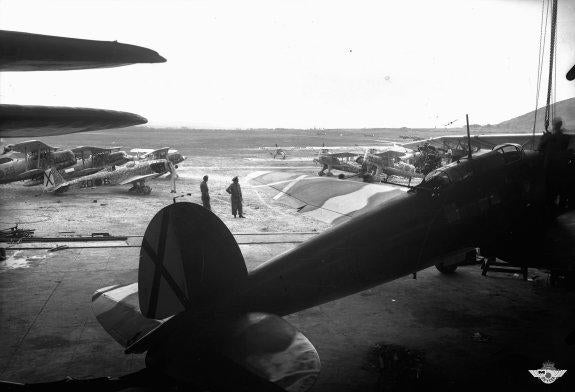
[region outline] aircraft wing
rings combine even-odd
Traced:
[[[124,180],[119,183],[120,185],[124,185],[132,183],[138,181],[142,181],[158,177],[164,173],[153,173],[151,174],[142,175],[136,176],[132,176]]]
[[[139,63],[161,63],[167,60],[154,51],[143,47],[121,43],[70,38],[11,31],[0,30],[0,71],[39,71],[72,70],[113,67]]]
[[[405,152],[402,152],[394,150],[389,150],[374,154],[374,155],[381,157],[401,157],[405,155]]]
[[[108,153],[114,151],[119,148],[106,148],[90,146],[81,146],[74,148],[71,150],[75,155],[80,156],[91,155],[95,154]]]
[[[348,220],[354,216],[369,210],[383,202],[405,192],[408,188],[387,184],[373,184],[356,181],[314,176],[285,172],[256,172],[248,175],[248,187],[263,192],[275,201],[295,209],[309,217],[331,224],[338,224]]]
[[[56,151],[57,149],[37,140],[28,141],[12,144],[7,147],[9,151],[13,151],[21,153],[27,153],[41,151]]]
[[[528,149],[532,149],[538,145],[542,133],[536,133],[534,137],[532,133],[521,133],[513,134],[495,134],[473,135],[471,137],[472,148],[478,149],[486,149],[491,150],[496,146],[501,144],[508,143],[518,144]],[[424,145],[428,144],[434,147],[442,149],[467,149],[467,135],[454,135],[452,136],[442,136],[400,144],[404,147],[415,150]]]
[[[166,155],[178,152],[178,150],[172,149],[168,147],[158,149],[140,148],[134,148],[130,150],[131,153],[142,154],[142,158],[164,159],[168,156]]]
[[[209,352],[204,361],[213,361],[207,365],[216,370],[213,374],[239,378],[228,380],[227,384],[236,385],[240,382],[251,386],[250,390],[281,391],[303,392],[312,387],[319,374],[321,365],[317,351],[305,336],[288,322],[275,315],[260,313],[248,313],[236,318],[209,326],[203,325],[192,334],[187,334],[178,340],[182,344],[189,344],[202,349],[197,351],[203,353]],[[102,326],[122,347],[126,348],[126,353],[143,352],[148,349],[150,344],[156,343],[161,347],[168,346],[161,341],[166,341],[169,335],[177,334],[178,319],[174,315],[161,320],[144,317],[141,312],[138,299],[138,282],[128,285],[109,286],[96,291],[92,297],[92,310],[98,321]],[[189,368],[175,365],[169,368],[170,376],[180,379],[186,379],[189,375]],[[210,342],[208,347],[202,347],[206,341]],[[263,389],[255,388],[263,385]]]
[[[0,138],[51,136],[71,133],[120,128],[148,123],[146,119],[138,115],[126,112],[98,109],[66,107],[34,106],[6,105],[0,103]]]
[[[152,319],[144,317],[140,311],[138,297],[138,283],[127,285],[118,285],[103,288],[95,292],[92,298],[92,309],[98,321],[104,328],[121,346],[126,347],[159,326],[169,318],[162,320]]]
[[[346,152],[342,152],[340,153],[331,153],[328,155],[334,157],[338,158],[355,157],[363,154],[355,153]]]

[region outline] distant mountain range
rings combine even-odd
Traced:
[[[511,119],[492,126],[492,127],[504,132],[504,131],[523,132],[531,131],[533,127],[534,116],[535,110],[528,113]],[[560,101],[554,104],[555,116],[560,116],[563,120],[563,125],[566,130],[575,131],[575,97]],[[536,131],[544,130],[545,107],[544,107],[537,110],[537,120]]]

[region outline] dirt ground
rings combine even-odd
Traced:
[[[575,328],[575,292],[548,286],[545,272],[530,269],[530,280],[525,282],[512,274],[496,274],[483,278],[478,266],[461,267],[454,276],[446,276],[431,268],[419,273],[416,280],[408,277],[320,306],[287,317],[317,348],[322,361],[322,373],[313,391],[362,391],[405,390],[406,384],[398,384],[389,368],[380,368],[387,362],[380,352],[394,350],[413,368],[418,367],[426,383],[416,380],[417,386],[425,388],[441,386],[447,391],[475,385],[538,388],[543,385],[526,371],[539,368],[544,360],[556,361],[558,368],[568,369],[567,375],[557,382],[554,389],[568,388],[574,370],[575,346],[565,344],[565,337]],[[0,379],[35,382],[59,379],[68,375],[78,377],[117,376],[143,367],[143,355],[124,355],[121,348],[99,325],[90,309],[90,297],[95,290],[112,284],[131,283],[137,280],[138,248],[72,249],[51,253],[44,250],[8,251],[8,260],[0,265]],[[210,136],[198,131],[195,145],[193,136],[177,130],[165,134],[154,132],[129,137],[127,132],[79,135],[44,141],[50,144],[70,147],[80,145],[121,145],[127,148],[173,146],[189,157],[179,168],[178,199],[200,203],[199,184],[203,175],[208,174],[213,210],[239,239],[242,233],[321,232],[329,226],[272,203],[259,189],[243,186],[245,220],[235,219],[231,216],[229,196],[225,191],[233,176],[238,175],[241,181],[253,171],[280,169],[312,174],[319,169],[310,162],[314,153],[304,149],[291,151],[286,160],[273,160],[263,147],[274,145],[273,136],[257,139],[254,132],[234,141],[228,132]],[[127,187],[97,188],[58,196],[43,192],[41,187],[25,187],[18,183],[0,187],[0,228],[15,226],[34,229],[37,236],[56,236],[68,232],[83,234],[106,232],[115,235],[142,235],[150,219],[161,208],[173,202],[168,179],[161,178],[148,183],[153,189],[149,196],[134,196],[127,193]],[[240,245],[249,270],[296,244]],[[304,146],[308,139],[288,136],[280,144]],[[332,144],[354,146],[345,135]],[[248,146],[250,140],[260,140],[260,146]],[[273,135],[278,141],[281,132]]]

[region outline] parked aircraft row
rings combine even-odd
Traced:
[[[480,154],[490,151],[502,140],[532,149],[538,144],[541,134],[494,134],[476,135],[470,138],[469,143],[466,135],[441,136],[428,139],[401,143],[392,143],[378,147],[367,148],[363,151],[355,151],[333,152],[326,148],[321,149],[314,161],[323,167],[318,173],[319,176],[333,176],[332,170],[336,170],[346,173],[351,173],[362,178],[367,182],[382,181],[386,182],[390,176],[404,177],[410,180],[414,178],[422,178],[433,170],[462,158],[468,155],[469,145],[473,154]],[[339,178],[344,178],[345,174],[340,174]]]
[[[176,166],[186,158],[177,152],[166,147],[158,150],[146,149],[132,149],[138,155],[130,155],[116,147],[107,148],[88,146],[82,146],[67,150],[59,150],[40,141],[35,140],[8,145],[4,149],[4,154],[0,155],[0,184],[26,180],[25,186],[39,185],[43,183],[51,190],[58,193],[77,188],[90,188],[95,186],[110,185],[134,184],[133,190],[137,193],[146,194],[150,192],[150,187],[144,185],[145,180],[165,174],[169,172],[174,174]]]

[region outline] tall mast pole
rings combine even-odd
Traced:
[[[548,131],[550,120],[550,103],[552,87],[553,73],[554,58],[555,50],[555,41],[557,18],[557,6],[558,0],[553,0],[552,10],[551,31],[550,49],[549,70],[548,87],[546,107],[545,114],[545,131]]]

